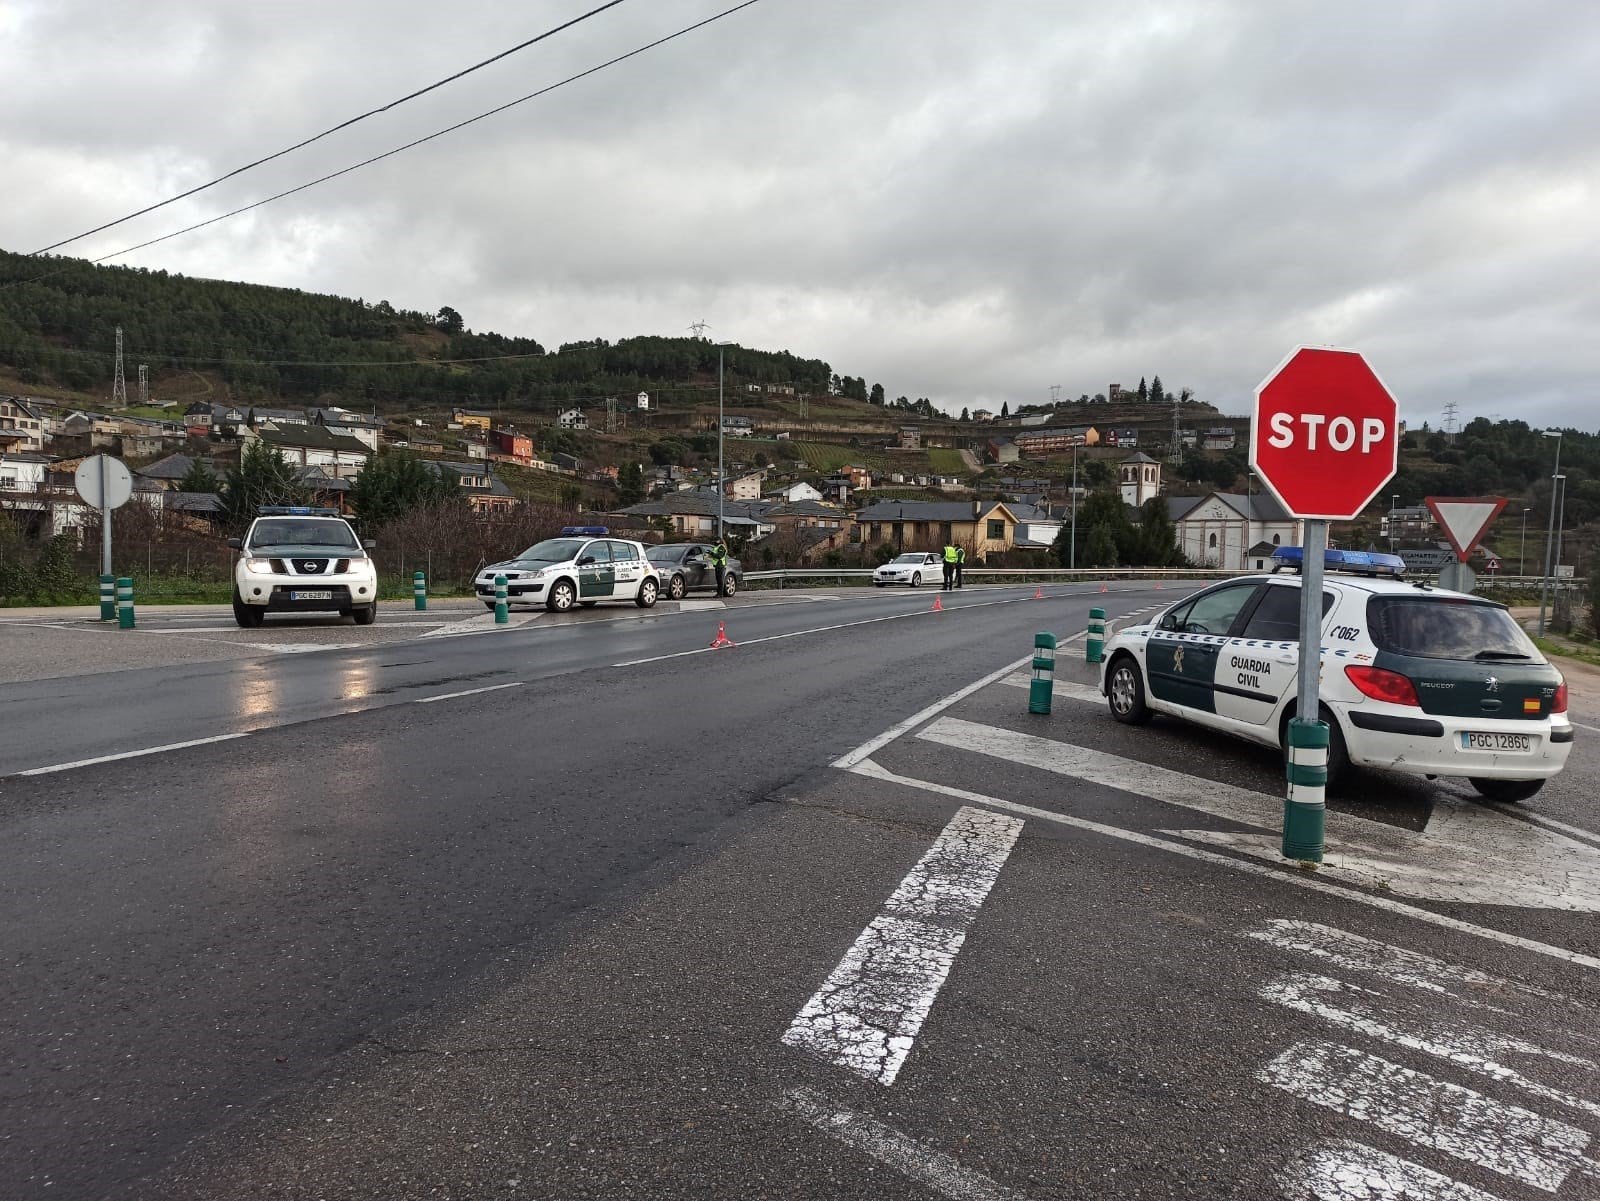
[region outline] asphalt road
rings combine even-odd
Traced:
[[[1115,616],[1173,600],[1171,592],[967,590],[934,615],[929,592],[647,615],[610,609],[504,632],[224,663],[187,664],[0,688],[1,1027],[13,1052],[0,1071],[0,1194],[21,1197],[1311,1197],[1329,1179],[1417,1180],[1412,1197],[1599,1197],[1600,944],[1592,909],[1539,903],[1541,880],[1570,901],[1600,894],[1597,751],[1586,741],[1528,814],[1572,826],[1578,837],[1470,803],[1455,786],[1375,776],[1330,807],[1347,849],[1312,879],[1251,853],[1280,800],[1276,757],[1164,723],[1128,731],[1074,692],[1069,645],[1055,714],[1032,719],[1008,666],[1027,655],[1036,629],[1074,634],[1095,602]],[[12,774],[200,738],[220,741],[27,776]],[[1497,903],[1459,898],[1504,872]],[[718,619],[740,646],[708,650]],[[1161,800],[1162,768],[1186,782]]]

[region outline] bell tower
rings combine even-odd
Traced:
[[[1119,465],[1121,498],[1125,504],[1136,507],[1142,506],[1145,502],[1159,495],[1161,466],[1157,461],[1141,452],[1122,460]]]

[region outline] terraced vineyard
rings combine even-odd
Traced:
[[[927,454],[932,470],[940,475],[958,475],[965,476],[971,474],[970,469],[959,450],[948,448],[929,448]]]

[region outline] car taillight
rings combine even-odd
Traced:
[[[1421,707],[1412,681],[1403,675],[1381,668],[1351,665],[1345,668],[1346,675],[1362,694],[1370,698],[1392,704]]]
[[[1557,687],[1551,706],[1551,713],[1566,713],[1568,706],[1568,686],[1563,678]]]

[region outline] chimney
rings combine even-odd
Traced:
[[[981,517],[982,509],[982,502],[975,500],[971,502],[972,504],[972,518],[975,523]]]

